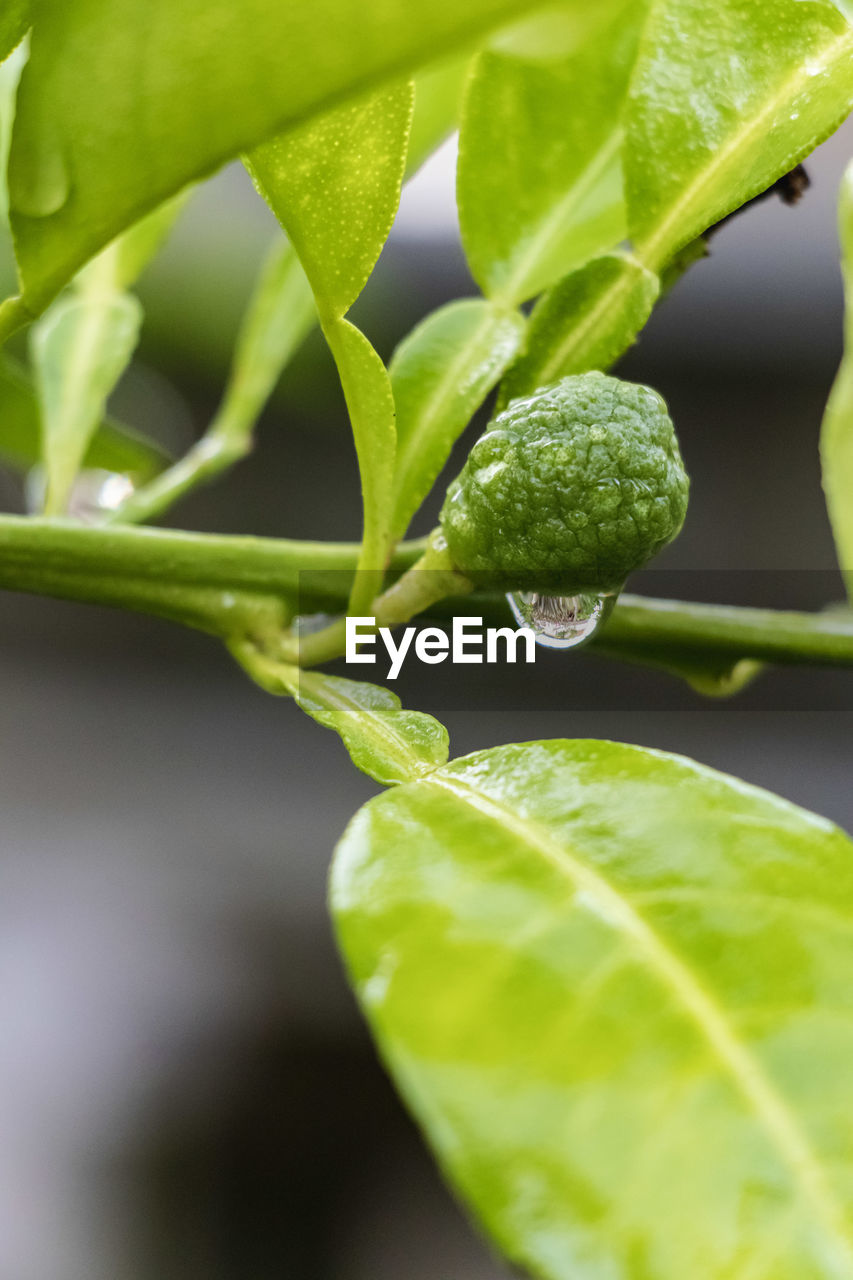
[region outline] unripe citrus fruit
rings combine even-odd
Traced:
[[[665,402],[653,389],[595,372],[569,377],[528,397],[515,400],[491,422],[470,453],[460,475],[450,484],[439,521],[455,565],[478,585],[564,594],[618,590],[630,572],[644,564],[677,535],[685,517],[689,484]]]

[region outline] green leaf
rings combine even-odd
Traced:
[[[423,777],[448,760],[448,734],[443,725],[425,713],[402,710],[399,698],[384,687],[305,670],[268,659],[244,645],[234,645],[231,650],[256,681],[270,693],[291,695],[303,711],[325,727],[333,729],[339,734],[356,767],[384,786],[391,786]]]
[[[137,344],[144,313],[136,297],[126,292],[159,248],[186,201],[185,192],[140,221],[112,243],[77,275],[72,293],[57,300],[31,330],[31,350],[41,408],[46,479],[45,514],[63,514],[77,473],[105,411],[107,399],[130,361]]]
[[[7,332],[44,307],[85,261],[127,227],[189,183],[211,173],[229,159],[342,100],[453,52],[526,9],[530,0],[438,0],[414,10],[408,0],[318,0],[307,8],[289,0],[149,0],[144,4],[118,0],[41,0],[15,133],[11,168],[12,208],[24,302],[7,307],[0,328]]]
[[[362,549],[356,573],[348,613],[364,613],[381,585],[381,576],[391,544],[391,524],[396,440],[394,400],[389,376],[382,361],[364,335],[346,320],[338,320],[325,332],[338,368],[350,418],[360,472],[364,518]]]
[[[407,174],[412,175],[457,126],[461,109],[464,83],[470,66],[472,56],[470,52],[444,61],[419,73],[415,81],[415,97],[407,160]]]
[[[101,280],[107,280],[110,287],[121,290],[126,289],[135,284],[150,261],[154,258],[171,231],[192,193],[193,188],[187,188],[133,225],[119,237],[79,275],[85,281],[88,272],[100,276]]]
[[[228,385],[216,418],[215,430],[233,442],[248,442],[256,421],[286,365],[316,322],[316,312],[311,288],[293,246],[281,236],[277,236],[260,271],[254,292],[246,311],[236,345]]]
[[[630,231],[638,257],[649,267],[658,271],[678,249],[770,185],[802,160],[844,120],[853,105],[853,29],[829,0],[765,0],[759,5],[727,0],[715,5],[712,22],[703,0],[658,0],[651,14],[631,91],[627,122],[626,179]]]
[[[28,54],[27,44],[21,44],[0,65],[0,223],[5,229],[8,225],[8,200],[7,177],[9,151],[15,114],[18,85]]]
[[[314,291],[322,319],[343,317],[361,292],[385,243],[398,207],[412,113],[413,85],[407,82],[326,113],[311,122],[254,150],[246,162],[258,187],[293,243]]]
[[[472,273],[485,294],[513,304],[525,300],[598,253],[614,247],[626,234],[620,158],[623,106],[646,6],[633,0],[609,0],[606,22],[600,23],[578,49],[572,37],[566,54],[537,59],[491,50],[481,54],[468,86],[460,135],[458,197],[462,235]]]
[[[475,754],[368,802],[351,824],[336,853],[331,892],[339,937],[352,979],[388,1065],[453,1183],[509,1258],[548,1280],[851,1280],[853,1264],[853,841],[831,824],[769,794],[682,758],[609,742],[553,741],[502,747]]]
[[[0,357],[0,461],[16,469],[27,470],[38,462],[41,456],[41,420],[35,389],[23,369],[8,357]],[[138,483],[145,482],[162,470],[171,459],[158,445],[128,428],[111,422],[101,422],[84,458],[85,466],[129,475]]]
[[[46,474],[45,514],[54,515],[64,513],[76,475],[104,413],[107,400],[137,345],[143,309],[135,298],[127,294],[94,292],[59,299],[32,331],[31,351],[42,414],[43,434],[43,458]]]
[[[849,598],[853,599],[853,163],[845,173],[841,188],[839,208],[839,223],[846,302],[844,356],[825,411],[821,436],[821,454],[824,488],[840,566],[844,574]]]
[[[246,161],[254,180],[293,243],[312,288],[322,326],[339,371],[352,426],[361,477],[364,514],[363,550],[354,583],[351,612],[364,612],[379,588],[390,543],[390,526],[396,438],[393,397],[387,371],[367,339],[343,317],[362,290],[383,247],[399,203],[412,110],[412,84],[403,84],[335,109],[286,136],[255,150]]]
[[[5,0],[0,15],[0,62],[3,62],[21,41],[30,23],[30,0]]]
[[[650,315],[660,289],[659,279],[627,254],[610,254],[596,259],[566,277],[541,297],[531,314],[524,353],[511,367],[501,388],[498,405],[502,409],[511,398],[526,395],[565,376],[592,370],[606,371],[633,343]]]
[[[426,318],[399,346],[389,367],[397,415],[398,452],[394,485],[396,498],[391,532],[394,542],[405,533],[411,519],[433,485],[456,440],[515,355],[524,334],[524,318],[517,312],[504,310],[480,299],[452,302]]]

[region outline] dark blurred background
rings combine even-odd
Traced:
[[[337,739],[250,685],[214,642],[144,618],[0,594],[0,953],[0,1278],[22,1280],[493,1280],[503,1273],[452,1202],[378,1065],[340,970],[323,901],[334,841],[375,785],[354,771]],[[808,163],[813,186],[796,209],[770,201],[733,220],[658,312],[621,371],[658,387],[669,400],[694,484],[689,518],[654,591],[814,608],[843,595],[821,493],[817,448],[820,417],[840,353],[842,304],[835,231],[835,195],[853,140],[849,126]],[[548,736],[605,736],[681,752],[770,788],[853,828],[851,674],[792,668],[768,672],[736,702],[709,703],[667,675],[613,665],[591,653],[550,653],[529,669],[420,670],[399,683],[407,704],[436,712],[449,724],[454,754],[503,742]],[[228,170],[199,192],[141,290],[149,318],[139,359],[116,395],[115,412],[181,450],[200,432],[215,406],[242,306],[273,225],[240,169]],[[169,521],[190,528],[322,538],[356,538],[360,516],[355,462],[332,364],[315,334],[287,373],[261,425],[258,451],[228,480],[186,502]],[[408,188],[397,226],[357,316],[383,356],[434,305],[474,292],[459,247],[453,210],[453,150],[446,148]],[[0,472],[0,506],[21,510],[21,484]]]

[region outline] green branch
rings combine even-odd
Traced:
[[[226,637],[247,633],[260,640],[279,633],[296,609],[313,612],[340,608],[348,593],[361,548],[355,543],[326,543],[188,533],[170,530],[85,526],[69,521],[0,516],[0,588],[152,613]],[[415,542],[401,546],[392,563],[392,572],[400,573],[418,558],[424,544]]]
[[[133,528],[84,526],[69,521],[0,516],[0,588],[143,611],[230,638],[246,634],[263,643],[277,643],[294,610],[344,612],[360,552],[357,543],[324,543]],[[650,599],[624,593],[603,631],[591,643],[604,655],[632,661],[718,664],[722,667],[745,658],[773,663],[853,666],[853,612],[831,611],[817,614]],[[461,611],[504,626],[510,618],[503,596],[474,594],[435,601],[435,573],[425,571],[422,593],[414,570],[407,585],[389,589],[381,613],[389,626],[424,608],[433,616],[446,617]],[[424,541],[401,544],[391,564],[394,577],[410,571],[425,551]],[[342,653],[341,628],[338,642],[322,653],[324,661]],[[448,576],[446,586],[453,591],[456,581]]]

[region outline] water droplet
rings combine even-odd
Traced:
[[[134,486],[128,475],[95,468],[89,468],[80,472],[75,479],[67,504],[67,515],[85,522],[96,522],[99,516],[106,512],[115,511],[134,492]]]
[[[547,648],[566,649],[577,647],[589,640],[610,614],[619,593],[584,593],[571,596],[553,596],[532,592],[517,592],[508,594],[507,599],[514,617],[520,625],[529,627],[535,632],[537,643]]]
[[[316,613],[308,615],[300,615],[293,619],[293,626],[299,635],[306,636],[323,630],[330,626],[338,620],[338,615],[323,613]]]

